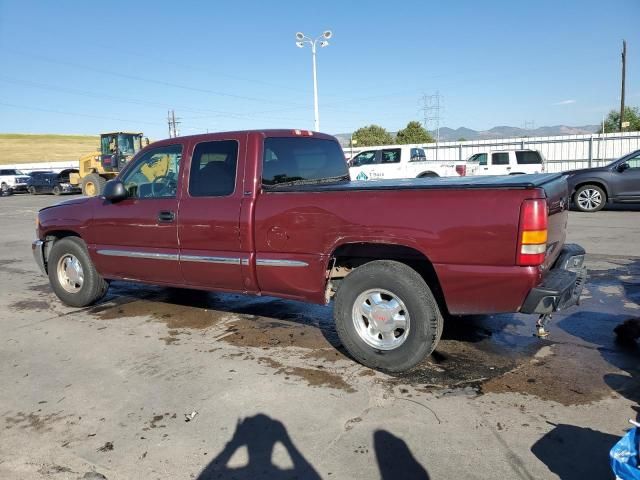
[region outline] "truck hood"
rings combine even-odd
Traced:
[[[53,205],[40,209],[40,212],[42,212],[61,207],[71,206],[84,204],[89,202],[93,197],[81,197],[79,198],[75,198],[63,201]]]
[[[564,172],[567,175],[572,176],[577,174],[588,173],[594,173],[605,172],[609,170],[609,167],[592,167],[594,168],[590,168],[571,170]]]

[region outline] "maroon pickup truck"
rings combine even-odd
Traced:
[[[75,199],[40,210],[33,251],[36,261],[49,278],[54,292],[67,306],[84,307],[101,299],[113,279],[187,288],[274,296],[317,303],[334,302],[334,316],[340,339],[353,358],[366,365],[388,371],[401,371],[411,368],[434,350],[441,336],[444,314],[458,315],[515,312],[546,314],[576,304],[585,277],[583,248],[565,243],[569,191],[564,177],[558,174],[362,182],[351,182],[343,153],[335,138],[320,133],[297,130],[262,130],[210,134],[170,139],[154,143],[138,153],[116,179],[107,183],[102,197]]]

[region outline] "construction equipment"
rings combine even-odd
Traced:
[[[70,183],[81,187],[83,194],[87,196],[96,196],[101,194],[107,181],[114,178],[126,164],[143,146],[143,133],[121,132],[112,132],[100,134],[100,150],[83,156],[79,159],[79,172],[70,176]],[[145,142],[148,146],[149,141],[145,137]]]

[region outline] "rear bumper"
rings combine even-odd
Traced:
[[[527,296],[520,310],[521,313],[530,313],[547,314],[565,309],[578,304],[586,278],[587,272],[583,265],[585,253],[583,248],[575,244],[566,244],[554,265],[544,276],[541,284],[531,290]]]
[[[36,263],[44,275],[47,275],[45,264],[44,255],[44,241],[38,239],[32,242],[32,252]]]

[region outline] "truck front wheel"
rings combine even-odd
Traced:
[[[81,186],[83,195],[88,196],[98,196],[102,194],[104,187],[106,183],[106,179],[102,177],[96,173],[91,173],[84,177],[81,181]]]
[[[343,345],[356,360],[369,367],[391,372],[402,372],[414,367],[434,350],[441,336],[443,320],[434,296],[423,278],[412,268],[398,261],[380,260],[367,263],[357,268],[343,279],[336,294],[334,312],[337,332]]]
[[[47,262],[49,279],[53,290],[60,300],[67,305],[74,307],[84,307],[92,304],[104,296],[108,288],[108,283],[99,275],[90,259],[85,243],[79,237],[65,237],[55,242],[52,248]]]

